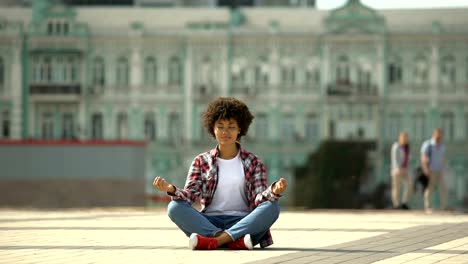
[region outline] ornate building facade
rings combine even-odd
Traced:
[[[329,138],[370,140],[377,143],[377,150],[370,158],[375,164],[372,185],[389,181],[389,146],[402,130],[409,131],[412,147],[412,164],[417,165],[421,142],[429,137],[434,127],[443,127],[448,151],[448,176],[452,203],[457,206],[465,199],[468,186],[468,26],[467,9],[374,10],[355,0],[351,0],[341,7],[327,12],[311,8],[209,8],[75,7],[53,4],[46,0],[35,0],[31,7],[0,7],[0,138],[9,139],[147,140],[148,183],[156,175],[162,175],[182,186],[189,163],[196,154],[214,146],[201,125],[201,115],[208,102],[219,96],[232,96],[242,99],[252,108],[255,118],[244,144],[261,156],[267,164],[271,181],[282,176],[292,180],[294,166],[301,165],[322,140]]]

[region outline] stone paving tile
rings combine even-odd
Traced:
[[[346,263],[404,263],[412,260],[419,262],[467,263],[468,238],[468,215],[436,214],[429,216],[416,212],[372,211],[336,211],[284,212],[272,228],[275,244],[267,249],[256,249],[252,251],[239,251],[219,250],[208,252],[187,250],[187,237],[172,224],[163,210],[155,211],[132,210],[110,211],[103,210],[73,211],[30,211],[0,210],[0,264],[21,263],[205,263],[249,263]]]

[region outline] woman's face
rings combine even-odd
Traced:
[[[236,120],[232,118],[230,119],[221,119],[215,122],[214,128],[214,132],[216,140],[217,140],[220,145],[224,145],[235,144],[236,141],[239,133],[240,133],[240,129]]]

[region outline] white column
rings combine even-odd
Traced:
[[[281,112],[279,108],[280,92],[279,86],[280,84],[280,73],[279,60],[280,62],[279,54],[279,50],[278,43],[274,37],[272,45],[272,51],[270,55],[271,61],[271,68],[270,72],[271,82],[271,88],[272,86],[271,94],[272,98],[270,102],[269,122],[270,126],[269,128],[270,132],[270,140],[275,140],[280,138],[280,133],[281,129],[280,122],[280,114]]]
[[[431,55],[429,59],[429,79],[430,95],[431,108],[437,107],[438,103],[437,97],[438,97],[439,72],[438,69],[438,61],[439,53],[438,44],[435,40],[432,44],[431,49]]]
[[[322,68],[320,80],[320,95],[322,100],[325,100],[327,95],[326,87],[330,82],[330,49],[327,43],[325,42],[322,47],[322,64]],[[330,116],[328,107],[328,103],[323,103],[324,109],[323,108],[322,118],[321,131],[322,139],[328,138],[330,133],[329,128],[329,124]]]
[[[193,122],[192,118],[193,114],[192,115],[193,110],[192,91],[193,82],[192,77],[192,65],[193,53],[191,44],[187,42],[186,53],[184,72],[184,78],[183,82],[184,86],[184,114],[183,112],[184,124],[183,129],[184,133],[183,137],[185,142],[191,142],[193,137],[193,126],[192,122]]]
[[[229,82],[230,74],[230,70],[229,63],[231,63],[231,61],[229,61],[229,54],[228,56],[229,50],[228,44],[227,42],[225,46],[224,46],[221,58],[221,75],[220,92],[220,96],[224,97],[228,96]]]
[[[130,65],[130,85],[131,93],[130,104],[131,106],[128,112],[129,138],[134,140],[143,138],[142,123],[143,122],[141,116],[142,112],[138,110],[138,97],[139,91],[141,87],[142,81],[142,63],[140,45],[137,43],[133,43]]]
[[[12,71],[11,80],[11,95],[13,106],[11,110],[11,114],[10,118],[11,122],[11,139],[21,139],[22,117],[22,91],[23,85],[22,81],[21,60],[21,45],[17,45],[18,48],[13,49]]]

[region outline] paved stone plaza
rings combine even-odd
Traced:
[[[384,264],[407,263],[468,263],[468,215],[436,212],[431,215],[427,215],[419,211],[399,212],[393,211],[305,211],[283,212],[273,227],[272,232],[275,242],[273,246],[262,250],[258,248],[252,251],[231,251],[227,250],[205,251],[192,251],[187,248],[188,240],[167,217],[165,211],[160,209],[148,210],[134,210],[124,209],[101,210],[25,211],[2,209],[0,213],[0,263],[208,263],[375,263]]]

